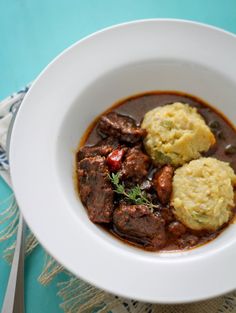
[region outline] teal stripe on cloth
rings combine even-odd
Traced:
[[[230,0],[102,0],[0,0],[0,99],[17,90],[35,78],[39,73],[55,56],[69,45],[83,37],[97,30],[110,25],[135,19],[165,17],[190,19],[211,24],[236,33],[236,0]],[[38,247],[26,261],[26,313],[58,313],[63,311],[59,308],[60,299],[56,295],[57,289],[56,285],[61,277],[57,278],[46,288],[37,283],[37,278],[43,265],[43,251]],[[9,271],[9,266],[0,257],[0,309],[2,304]],[[4,199],[10,194],[10,190],[0,177],[0,201]],[[0,246],[0,254],[7,245],[3,242]]]

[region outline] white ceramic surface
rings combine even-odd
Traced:
[[[38,78],[25,98],[16,119],[13,130],[10,152],[11,175],[18,203],[28,224],[40,242],[51,255],[74,274],[91,283],[110,292],[127,297],[150,302],[169,303],[187,302],[209,298],[236,289],[235,265],[236,261],[236,225],[231,225],[224,233],[211,243],[187,252],[171,253],[151,253],[123,244],[89,221],[86,212],[76,194],[73,184],[73,169],[74,151],[84,131],[91,121],[115,101],[130,95],[151,90],[180,90],[200,97],[221,110],[234,122],[236,121],[236,36],[209,26],[185,21],[171,20],[147,20],[120,25],[101,31],[86,38],[69,48],[52,62]]]

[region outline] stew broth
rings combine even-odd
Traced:
[[[157,107],[176,102],[188,103],[191,106],[196,107],[198,111],[204,118],[207,124],[211,129],[215,136],[216,140],[216,144],[202,156],[212,156],[222,161],[229,162],[236,173],[236,130],[225,116],[199,98],[184,93],[173,91],[154,91],[130,97],[120,101],[109,108],[106,112],[102,114],[89,126],[80,143],[79,148],[85,145],[95,145],[101,138],[97,131],[97,123],[100,117],[107,112],[114,111],[123,115],[130,116],[139,124],[140,124],[145,113]],[[222,232],[222,230],[229,224],[226,224],[219,230],[215,232],[201,231],[195,231],[188,229],[186,237],[188,234],[190,242],[192,237],[198,237],[197,247],[213,239]],[[150,250],[136,238],[131,238],[119,233],[112,223],[100,225],[111,234],[124,241],[133,245]],[[182,249],[176,243],[176,238],[169,234],[167,243],[164,248],[160,249],[161,251],[177,250],[189,248],[196,245],[185,245]]]

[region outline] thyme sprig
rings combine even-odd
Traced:
[[[114,190],[117,194],[121,194],[122,195],[127,199],[132,202],[139,205],[143,204],[147,206],[152,212],[154,208],[159,208],[159,205],[156,205],[149,201],[145,192],[141,189],[139,185],[137,185],[130,189],[126,189],[124,182],[120,182],[120,174],[119,172],[117,173],[113,173],[109,175],[109,179],[110,179],[115,188]]]

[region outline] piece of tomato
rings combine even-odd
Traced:
[[[122,165],[122,159],[125,153],[125,149],[117,149],[113,151],[107,156],[107,163],[109,168],[111,172],[115,172],[119,171]]]

